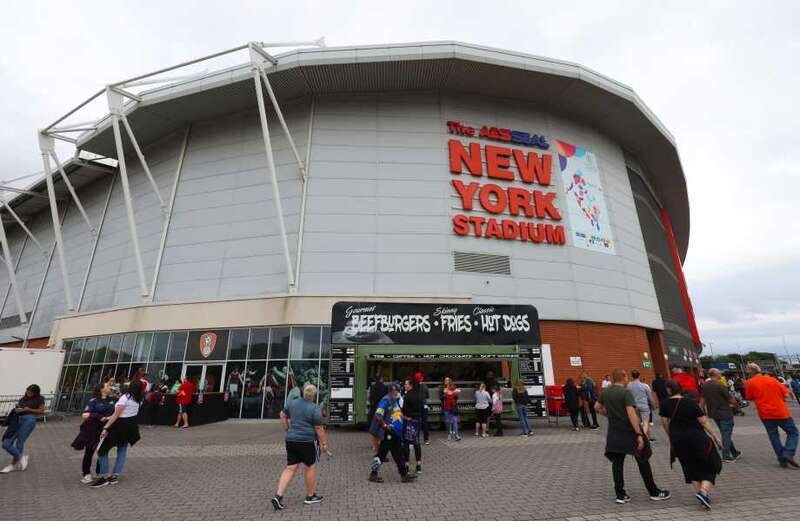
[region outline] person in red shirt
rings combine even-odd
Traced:
[[[686,372],[678,365],[672,365],[672,380],[677,381],[684,391],[684,395],[687,397],[691,397],[696,400],[699,400],[700,394],[695,378]]]
[[[196,387],[190,378],[186,378],[183,383],[179,387],[176,396],[176,403],[178,407],[178,415],[174,427],[181,427],[181,422],[183,422],[183,428],[189,428],[188,414],[192,401],[192,396]]]
[[[788,389],[775,378],[761,374],[760,367],[754,363],[749,363],[746,368],[747,373],[752,376],[745,382],[745,399],[755,402],[760,418],[766,429],[770,440],[781,467],[785,468],[792,467],[796,468],[800,466],[794,459],[798,443],[799,434],[786,402],[786,398],[789,394]],[[781,441],[778,428],[782,429],[787,435],[785,445]]]

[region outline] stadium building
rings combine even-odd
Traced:
[[[450,373],[466,385],[493,371],[501,381],[523,377],[542,396],[543,387],[586,372],[598,381],[614,367],[637,368],[649,379],[672,363],[696,367],[701,346],[681,267],[688,251],[690,220],[686,182],[673,137],[630,88],[574,63],[456,42],[437,42],[332,48],[314,46],[272,55],[268,45],[253,43],[218,54],[242,53],[245,64],[181,77],[181,70],[213,56],[109,85],[86,101],[107,101],[107,116],[78,123],[83,103],[38,133],[46,175],[3,205],[3,298],[0,344],[64,351],[64,362],[42,388],[56,390],[63,410],[80,408],[87,390],[105,375],[131,376],[139,367],[153,378],[196,376],[209,394],[220,393],[230,416],[272,418],[305,381],[317,382],[336,405],[330,416],[343,422],[364,419],[364,388],[377,371],[394,380],[421,369],[429,381]],[[60,140],[75,144],[75,156],[61,160],[53,144]]]

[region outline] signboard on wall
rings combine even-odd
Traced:
[[[597,162],[594,154],[585,149],[564,141],[555,140],[564,191],[566,198],[566,208],[570,223],[572,241],[575,246],[593,251],[611,254],[615,253],[614,243]]]
[[[228,340],[228,330],[201,330],[199,331],[193,331],[189,333],[187,348],[185,358],[188,361],[210,361],[225,360],[227,356]]]
[[[350,302],[338,302],[333,307],[331,334],[332,344],[362,344],[449,345],[539,345],[541,341],[537,309],[528,305],[449,304]]]
[[[571,356],[570,359],[570,365],[573,367],[581,367],[582,365],[582,358],[579,356]]]

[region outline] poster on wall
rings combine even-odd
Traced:
[[[616,254],[597,161],[594,154],[585,149],[563,141],[555,140],[565,195],[567,212],[570,220],[573,244],[577,247],[609,254]]]

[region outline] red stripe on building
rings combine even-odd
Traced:
[[[665,229],[665,233],[671,253],[676,276],[678,278],[679,286],[685,310],[692,339],[696,346],[700,346],[701,343],[691,302],[682,267],[680,256],[675,241],[674,234],[669,215],[665,209],[660,209],[661,216]]]

